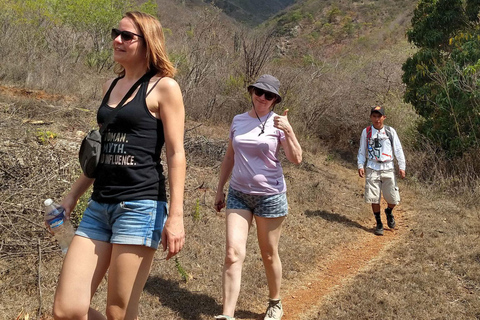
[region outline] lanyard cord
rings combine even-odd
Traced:
[[[268,119],[273,109],[273,108],[270,110],[267,116],[267,117],[263,123],[263,125],[262,122],[256,111],[255,105],[254,104],[252,99],[252,105],[257,118],[262,125],[261,132],[260,132],[258,136],[259,136],[264,133],[265,126]]]
[[[379,145],[381,151],[381,149],[382,145],[380,144],[379,139],[378,137],[381,130],[382,129],[378,130],[377,130],[375,139],[374,137],[373,139],[374,147],[373,149],[375,150],[377,147],[377,142]],[[374,150],[373,152],[373,156],[374,156],[376,161],[379,161],[381,157],[377,157],[377,156]],[[373,131],[373,125],[372,127],[372,133]],[[372,136],[373,138],[373,135]]]

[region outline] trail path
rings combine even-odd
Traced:
[[[318,263],[316,268],[309,277],[303,280],[303,285],[295,288],[285,288],[283,299],[283,305],[288,306],[285,311],[284,320],[296,320],[304,318],[319,309],[325,298],[336,289],[346,283],[355,276],[358,272],[367,268],[378,258],[384,254],[392,244],[396,241],[406,232],[405,213],[400,206],[395,210],[397,223],[396,230],[385,229],[384,236],[376,236],[373,234],[364,233],[362,237],[355,243],[347,243],[337,251],[331,254],[330,259]]]
[[[376,260],[388,256],[388,248],[395,244],[409,229],[409,217],[412,211],[403,208],[409,208],[412,197],[407,190],[402,190],[402,203],[397,206],[394,211],[396,226],[394,230],[388,228],[384,220],[385,228],[383,236],[377,236],[370,232],[362,232],[356,242],[345,243],[337,250],[329,254],[329,258],[317,262],[311,273],[305,276],[296,283],[284,288],[282,302],[285,307],[285,312],[283,320],[289,320],[312,319],[327,297],[346,284],[356,275],[374,265]],[[370,229],[374,224],[373,214],[372,218],[366,228]],[[364,184],[364,179],[357,179],[357,183]],[[382,199],[382,209],[386,206]]]

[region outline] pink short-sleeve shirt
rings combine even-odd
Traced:
[[[271,113],[260,118],[261,122],[256,118],[251,117],[248,113],[240,114],[234,117],[230,130],[230,137],[234,152],[234,164],[230,183],[230,187],[236,190],[247,194],[260,195],[272,195],[286,192],[286,186],[281,164],[277,157],[281,141],[285,140],[285,136],[283,131],[274,127],[273,117],[277,115],[272,111]],[[265,123],[264,133],[260,134],[264,123]]]

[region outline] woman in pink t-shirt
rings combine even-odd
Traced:
[[[287,117],[287,109],[281,116],[273,112],[274,105],[282,101],[279,91],[280,83],[278,79],[270,75],[262,75],[256,82],[248,87],[253,107],[247,112],[234,117],[230,130],[230,138],[226,154],[222,163],[216,197],[214,205],[217,212],[226,206],[226,253],[223,274],[223,314],[214,318],[228,320],[233,319],[236,303],[239,295],[242,267],[245,256],[248,231],[254,218],[257,226],[257,235],[264,265],[269,289],[269,303],[264,320],[281,319],[283,312],[280,297],[280,289],[282,277],[282,267],[278,252],[278,246],[282,223],[288,212],[285,181],[278,155],[279,148],[283,147],[287,159],[293,163],[298,164],[302,161],[302,150]],[[227,202],[225,203],[224,186],[231,175]]]

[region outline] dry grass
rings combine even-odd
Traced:
[[[95,117],[93,113],[80,110],[75,103],[1,96],[1,117],[0,132],[4,138],[1,143],[0,190],[0,225],[1,231],[0,288],[2,292],[0,318],[14,319],[21,313],[48,319],[62,258],[56,245],[42,226],[41,203],[46,197],[61,198],[79,172],[76,155],[80,138],[76,131],[86,131]],[[433,198],[429,189],[415,183],[403,184],[403,207],[409,219],[405,235],[373,260],[367,263],[358,275],[353,274],[343,286],[333,290],[314,314],[319,319],[343,318],[440,319],[470,319],[478,317],[479,301],[480,253],[474,244],[478,241],[479,214],[474,208],[458,207],[444,196]],[[165,261],[163,252],[158,252],[142,298],[140,311],[142,319],[210,319],[221,310],[221,274],[224,246],[224,214],[215,214],[212,205],[219,167],[227,140],[228,124],[214,126],[190,121],[187,125],[186,146],[188,160],[188,173],[186,186],[185,219],[188,243],[178,257],[178,262],[187,274],[187,281],[183,280],[174,261]],[[307,152],[301,167],[283,162],[288,188],[290,214],[285,223],[280,248],[284,269],[284,294],[308,287],[308,281],[324,273],[322,264],[335,258],[339,251],[351,248],[363,238],[370,235],[373,224],[370,209],[362,200],[363,187],[354,167],[317,148],[315,153]],[[267,292],[263,268],[253,226],[250,234],[237,315],[240,319],[259,319],[265,307]],[[105,308],[105,281],[91,303],[100,310]],[[39,141],[38,131],[56,133],[56,138],[47,137],[45,145]],[[34,125],[32,120],[45,122]],[[290,319],[302,318],[299,314]]]
[[[3,97],[1,134],[5,137],[0,150],[4,160],[0,169],[2,209],[0,219],[2,233],[1,272],[2,307],[0,317],[13,318],[23,309],[32,314],[49,314],[54,290],[62,258],[56,245],[44,229],[42,222],[42,201],[49,196],[59,200],[79,173],[76,154],[81,136],[76,131],[86,132],[94,115],[65,105],[53,110],[49,103],[32,101],[22,98]],[[144,318],[152,318],[154,314],[164,319],[197,319],[199,314],[209,316],[220,312],[221,293],[220,289],[224,244],[224,214],[216,214],[212,208],[219,166],[227,141],[228,125],[210,126],[189,122],[187,126],[186,145],[188,157],[188,174],[186,186],[185,217],[187,234],[187,246],[177,259],[190,277],[187,283],[183,281],[173,261],[165,261],[159,252],[146,288],[141,311]],[[348,180],[342,179],[339,185],[333,168],[337,165],[318,153],[315,157],[307,155],[301,167],[285,164],[291,210],[290,218],[286,221],[281,251],[285,267],[285,283],[293,282],[312,267],[303,261],[314,261],[343,241],[346,237],[334,237],[340,233],[330,221],[346,221],[342,197],[348,194],[360,198],[361,188],[349,186]],[[248,257],[245,264],[244,283],[239,304],[239,315],[245,318],[254,318],[262,312],[267,292],[261,259],[255,238],[255,225],[248,246]],[[105,285],[103,283],[92,304],[100,309],[104,309]],[[46,144],[39,143],[37,131],[57,133],[57,138],[46,138]],[[329,230],[330,240],[318,238],[317,230]],[[45,125],[32,125],[23,120],[44,121]],[[361,210],[349,216],[359,219],[362,214]],[[54,123],[48,122],[52,118],[59,119]],[[191,307],[185,309],[186,301]]]
[[[476,245],[479,239],[478,230],[480,226],[478,209],[459,207],[447,197],[440,198],[421,194],[415,194],[409,189],[406,201],[413,204],[411,217],[413,221],[405,237],[390,248],[370,266],[362,272],[347,286],[330,296],[320,312],[314,316],[318,319],[479,319],[480,294],[480,251]]]

